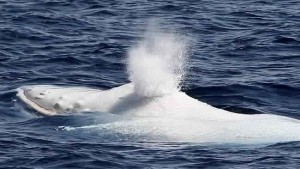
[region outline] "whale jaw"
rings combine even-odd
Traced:
[[[17,94],[18,98],[26,104],[26,105],[42,115],[49,116],[66,113],[73,112],[79,112],[84,110],[80,106],[80,102],[77,101],[84,96],[89,93],[97,93],[102,91],[100,90],[93,89],[82,87],[63,87],[48,85],[34,85],[32,86],[24,86],[17,89]]]

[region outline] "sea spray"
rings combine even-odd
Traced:
[[[173,32],[167,32],[160,29],[151,27],[147,31],[143,40],[139,42],[136,46],[132,47],[128,52],[128,65],[127,69],[129,74],[129,79],[133,82],[134,86],[135,93],[140,96],[147,97],[151,97],[160,96],[172,93],[180,90],[180,83],[184,77],[185,71],[185,65],[187,57],[186,51],[187,47],[187,43],[186,39]]]

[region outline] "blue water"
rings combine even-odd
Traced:
[[[300,17],[300,0],[233,0],[219,1],[215,0],[187,1],[174,0],[170,1],[109,0],[105,1],[87,0],[66,0],[62,1],[34,0],[0,0],[0,168],[272,168],[300,168],[300,142],[292,142],[263,145],[208,145],[196,143],[174,142],[170,141],[162,142],[143,141],[130,137],[86,130],[74,131],[63,130],[60,126],[83,126],[102,123],[101,118],[92,113],[47,117],[40,117],[16,99],[15,89],[23,85],[42,84],[73,86],[82,86],[105,89],[128,83],[125,64],[127,50],[141,38],[150,20],[155,19],[162,21],[161,26],[166,29],[172,27],[191,39],[190,48],[189,72],[183,84],[183,90],[189,95],[217,107],[243,114],[271,113],[300,119]]]

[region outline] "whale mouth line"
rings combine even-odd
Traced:
[[[28,92],[28,90],[25,90],[21,88],[19,88],[18,91],[17,95],[21,100],[22,101],[29,107],[41,114],[47,116],[52,115],[56,115],[56,113],[52,111],[54,110],[48,109],[46,108],[41,105],[36,101],[33,98],[29,97]]]

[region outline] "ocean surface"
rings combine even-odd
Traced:
[[[193,142],[184,142],[168,140],[143,139],[133,135],[126,135],[103,129],[66,130],[65,127],[72,128],[101,124],[109,121],[98,113],[71,114],[48,117],[40,116],[19,101],[16,96],[16,88],[26,85],[47,84],[65,86],[81,86],[102,89],[109,89],[129,82],[126,67],[127,51],[142,38],[149,24],[155,20],[163,30],[174,30],[189,40],[187,71],[185,78],[182,82],[182,90],[192,97],[217,107],[238,113],[249,114],[270,113],[300,119],[300,0],[228,0],[224,1],[210,0],[175,0],[171,1],[163,0],[146,1],[142,0],[64,0],[60,1],[36,0],[0,0],[0,168],[163,168],[300,168],[300,142],[281,142],[273,144],[248,145],[208,144]]]

